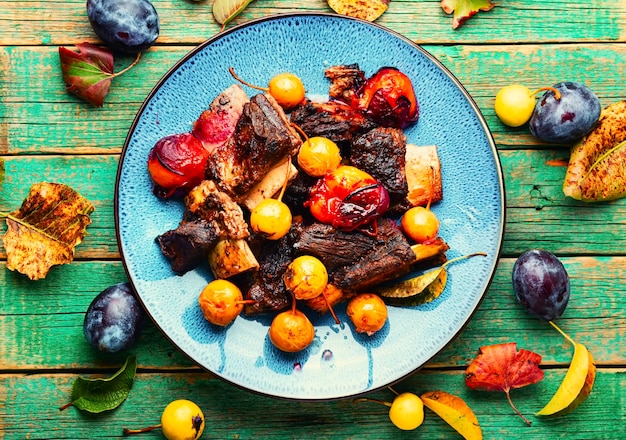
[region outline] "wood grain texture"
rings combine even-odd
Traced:
[[[230,439],[289,439],[300,438],[333,439],[352,439],[413,438],[446,439],[461,438],[450,427],[433,413],[426,409],[424,424],[416,432],[401,432],[389,422],[386,407],[372,403],[353,404],[351,400],[328,402],[291,402],[260,396],[241,390],[203,373],[173,374],[162,373],[152,374],[140,373],[127,400],[116,410],[98,415],[85,414],[72,407],[60,412],[58,408],[67,402],[75,374],[43,374],[34,375],[6,374],[0,378],[0,395],[7,404],[0,407],[0,425],[7,433],[6,439],[61,439],[86,440],[121,438],[122,427],[138,428],[158,423],[161,411],[170,400],[177,398],[191,399],[201,407],[207,421],[206,434],[201,438]],[[463,372],[429,372],[415,376],[394,387],[400,392],[408,391],[420,394],[427,391],[441,389],[461,397],[473,407],[486,439],[504,439],[528,437],[535,439],[617,439],[626,436],[623,416],[615,417],[615,409],[621,406],[621,388],[626,387],[626,371],[622,369],[599,371],[595,385],[602,393],[594,393],[574,412],[561,418],[541,419],[532,414],[542,407],[556,389],[565,372],[561,369],[547,370],[544,381],[512,392],[512,398],[520,411],[533,421],[530,428],[512,411],[503,393],[472,391],[464,386]],[[387,389],[367,395],[373,398],[389,401],[394,396]],[[141,435],[142,439],[163,438],[159,430]],[[605,428],[607,417],[615,421],[610,431]]]
[[[444,13],[438,0],[395,0],[377,22],[422,45],[463,84],[484,116],[496,143],[505,181],[507,222],[500,262],[486,296],[464,330],[422,369],[394,386],[399,391],[424,392],[438,388],[463,397],[476,412],[486,439],[626,439],[626,238],[626,200],[592,205],[564,197],[561,189],[570,148],[538,142],[525,127],[514,129],[502,125],[493,111],[494,96],[501,87],[517,81],[533,89],[567,80],[584,82],[597,94],[603,106],[626,98],[626,2],[611,0],[576,2],[521,0],[497,1],[493,10],[477,14],[459,29],[451,29],[452,17]],[[143,54],[139,65],[115,79],[102,109],[94,107],[67,93],[61,77],[57,48],[87,41],[100,44],[86,18],[85,0],[31,1],[0,0],[0,212],[18,208],[32,183],[54,181],[70,185],[96,206],[85,240],[77,248],[74,263],[53,268],[45,279],[35,282],[5,268],[6,251],[0,244],[0,439],[78,439],[120,438],[122,426],[139,427],[158,422],[162,408],[174,398],[190,398],[202,406],[209,424],[203,438],[238,439],[302,439],[459,438],[455,432],[428,410],[424,424],[417,432],[401,432],[389,423],[385,406],[344,401],[308,403],[271,399],[241,390],[200,369],[173,346],[151,321],[146,322],[139,342],[127,353],[107,356],[90,348],[82,335],[82,322],[89,303],[103,288],[127,280],[116,242],[114,216],[114,183],[123,143],[139,107],[161,77],[187,52],[218,33],[220,26],[211,19],[211,0],[154,0],[162,26],[157,44]],[[514,298],[510,274],[517,255],[530,248],[549,249],[562,259],[572,282],[571,300],[558,326],[591,350],[598,365],[597,381],[589,400],[568,416],[549,419],[533,417],[559,385],[572,355],[571,345],[549,326],[526,313]],[[511,410],[503,394],[471,391],[464,386],[464,372],[481,345],[510,342],[543,355],[544,381],[512,392],[512,399],[534,424],[528,428]],[[81,413],[75,408],[57,410],[69,397],[72,381],[79,375],[99,376],[111,374],[130,352],[139,355],[139,374],[128,400],[117,410],[96,416]],[[325,0],[254,1],[229,27],[260,17],[294,11],[331,12]],[[389,390],[380,390],[369,395],[386,401],[394,397]],[[133,57],[117,57],[116,72],[131,63]],[[140,438],[162,438],[161,433],[153,431]]]
[[[0,344],[0,370],[43,369],[106,368],[121,357],[99,354],[90,348],[83,337],[82,326],[85,311],[92,300],[100,291],[112,284],[127,281],[120,262],[105,262],[87,261],[54,268],[46,279],[35,286],[23,276],[0,267],[0,334],[15,344]],[[626,337],[626,257],[576,257],[562,259],[571,279],[571,298],[565,313],[558,321],[562,329],[572,337],[588,346],[600,366],[622,366],[625,353],[620,341]],[[522,347],[542,354],[547,365],[567,366],[572,354],[570,344],[547,324],[527,314],[517,302],[512,289],[511,274],[514,259],[505,258],[499,263],[494,279],[482,303],[465,329],[446,349],[428,364],[427,368],[464,368],[476,354],[480,346],[515,341]],[[148,320],[143,335],[132,351],[138,355],[140,368],[153,369],[191,368],[193,364],[185,359],[160,333]],[[82,280],[68,284],[65,280]],[[454,277],[454,268],[449,271]]]

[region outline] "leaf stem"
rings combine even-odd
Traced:
[[[395,390],[395,389],[390,386],[388,386],[388,389],[397,396],[400,394]]]
[[[573,345],[575,346],[576,344],[574,340],[557,326],[553,321],[548,321],[550,325],[556,329],[561,335]]]
[[[118,72],[111,75],[110,74],[110,78],[114,78],[119,76],[123,74],[129,70],[136,65],[139,61],[141,57],[141,52],[139,52],[136,57],[134,61],[128,66],[122,70]]]
[[[457,257],[447,261],[441,266],[444,267],[450,264],[457,262],[461,260],[470,258],[476,256],[486,256],[488,255],[484,252],[476,252],[478,253],[474,253]]]
[[[59,411],[63,411],[71,406],[73,406],[74,402],[69,402],[63,405],[59,408]]]
[[[516,407],[512,401],[511,396],[510,398],[510,393],[508,390],[504,390],[508,401],[510,405],[517,415],[519,415],[529,427],[533,423],[523,415]]]

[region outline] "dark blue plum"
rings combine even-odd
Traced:
[[[580,139],[592,129],[599,118],[601,110],[601,105],[596,95],[586,86],[577,82],[562,82],[552,86],[562,94],[559,100],[555,99],[555,93],[550,90],[545,92],[536,104],[529,122],[529,127],[532,134],[543,141],[561,144],[572,143]]]
[[[554,255],[548,251],[534,249],[526,252],[519,256],[514,265],[512,275],[513,287],[518,301],[529,313],[545,321],[552,321],[562,315],[568,303],[570,295],[570,284],[569,277],[561,261]]]
[[[94,31],[112,51],[135,54],[150,48],[159,36],[159,20],[157,12],[153,5],[147,0],[87,0],[86,8],[88,17]]]
[[[113,353],[125,350],[131,347],[139,335],[144,315],[144,311],[134,295],[128,283],[121,283],[109,287],[98,294],[89,306],[84,318],[83,327],[85,337],[89,344],[99,350]]]

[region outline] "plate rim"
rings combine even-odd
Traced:
[[[504,175],[500,158],[492,133],[478,105],[463,85],[447,67],[419,44],[399,33],[380,24],[353,17],[327,12],[287,12],[255,18],[239,24],[218,33],[197,45],[178,60],[163,74],[144,99],[137,111],[129,128],[121,151],[115,180],[114,205],[115,232],[120,258],[129,283],[147,315],[162,335],[184,356],[201,369],[210,373],[221,380],[242,390],[263,396],[291,401],[308,402],[318,402],[344,400],[380,390],[398,383],[415,374],[442,352],[462,333],[481,305],[494,279],[501,255],[506,227],[506,196]],[[176,73],[185,63],[206,47],[234,32],[266,22],[299,17],[308,18],[316,17],[357,22],[362,25],[377,28],[406,43],[419,52],[440,69],[453,83],[475,113],[492,152],[500,195],[499,205],[500,215],[496,249],[496,254],[488,270],[489,276],[474,307],[461,322],[458,331],[450,335],[447,341],[423,363],[397,378],[385,384],[349,394],[338,396],[309,398],[286,396],[247,387],[211,370],[197,362],[192,355],[181,348],[148,311],[143,299],[136,287],[124,254],[124,245],[121,237],[119,213],[119,191],[124,161],[133,135],[142,116],[150,102],[172,75]]]

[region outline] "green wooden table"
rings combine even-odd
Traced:
[[[626,98],[626,3],[610,0],[575,2],[520,0],[495,0],[495,9],[478,14],[456,31],[436,0],[394,0],[378,22],[421,44],[454,73],[477,102],[493,133],[504,171],[507,202],[507,222],[500,264],[487,296],[463,333],[424,368],[396,386],[396,390],[420,393],[439,388],[462,397],[475,411],[487,439],[531,438],[542,439],[626,439],[626,309],[626,200],[592,205],[565,198],[561,189],[569,149],[537,142],[525,128],[510,129],[499,123],[492,106],[498,88],[519,81],[533,89],[567,79],[586,83],[605,105]],[[82,318],[93,297],[107,286],[126,280],[116,242],[113,209],[114,184],[119,156],[127,131],[142,101],[161,76],[184,54],[220,30],[212,19],[210,1],[154,0],[161,19],[161,36],[136,67],[115,81],[103,108],[95,108],[66,93],[60,73],[58,48],[86,41],[98,43],[87,20],[84,0],[41,2],[0,0],[0,211],[16,210],[33,182],[54,181],[70,185],[96,205],[93,222],[71,265],[53,268],[45,280],[33,281],[18,273],[0,269],[0,439],[87,439],[120,437],[124,426],[138,427],[157,422],[163,407],[174,398],[191,398],[203,408],[208,422],[204,438],[461,438],[432,412],[416,432],[402,432],[389,423],[384,407],[343,401],[302,403],[264,397],[233,387],[195,366],[149,324],[131,353],[139,355],[139,372],[129,398],[116,410],[95,417],[74,409],[58,410],[68,400],[72,383],[77,376],[103,377],[118,369],[127,353],[106,357],[90,348],[82,337]],[[559,418],[541,419],[533,416],[556,390],[572,356],[571,346],[546,324],[527,315],[515,301],[510,280],[513,263],[519,254],[530,248],[546,248],[561,257],[571,277],[572,297],[559,325],[593,352],[599,370],[591,397],[573,413]],[[512,341],[543,356],[544,381],[511,393],[520,410],[534,421],[529,428],[512,412],[503,394],[469,391],[464,384],[464,370],[481,345]],[[330,11],[324,1],[257,0],[233,24],[258,17],[291,11]],[[368,397],[390,399],[390,392],[382,389]],[[137,438],[160,438],[158,431]],[[119,59],[118,70],[132,60]],[[4,266],[6,253],[0,250]]]

